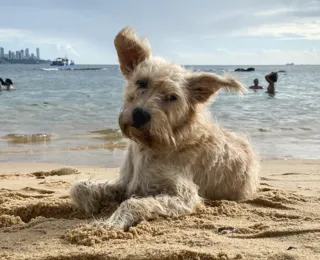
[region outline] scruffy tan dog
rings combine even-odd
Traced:
[[[103,201],[114,200],[122,202],[116,211],[107,219],[96,222],[105,226],[127,228],[143,220],[148,220],[162,217],[173,217],[193,212],[203,199],[218,200],[222,199],[231,200],[244,200],[252,197],[257,193],[259,163],[253,150],[250,145],[243,137],[227,131],[213,123],[211,116],[205,105],[213,95],[217,93],[220,88],[241,93],[245,89],[239,81],[230,77],[223,77],[209,73],[188,71],[180,66],[152,56],[150,46],[146,40],[140,40],[130,28],[126,27],[118,33],[114,41],[120,64],[120,68],[127,81],[127,85],[125,89],[123,109],[119,117],[119,125],[124,135],[131,139],[126,160],[120,171],[120,175],[117,180],[101,183],[95,183],[84,181],[75,184],[71,190],[71,196],[74,202],[88,214],[97,213]]]

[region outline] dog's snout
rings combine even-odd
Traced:
[[[132,112],[133,124],[132,126],[136,128],[140,128],[150,121],[151,120],[151,116],[150,113],[140,108],[135,108]]]

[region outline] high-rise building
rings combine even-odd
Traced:
[[[37,60],[40,60],[40,49],[38,48],[36,48],[36,54]]]
[[[31,55],[31,59],[35,59],[35,56],[32,52]]]
[[[30,58],[29,50],[27,47],[25,50],[25,58],[28,59]]]
[[[24,56],[24,50],[22,50],[20,51],[21,55],[21,59],[22,59],[26,58]]]
[[[0,58],[4,58],[4,49],[2,46],[0,49]]]
[[[21,59],[21,55],[20,51],[16,51],[16,59]]]
[[[8,55],[9,59],[12,59],[12,54],[11,50],[9,50]]]

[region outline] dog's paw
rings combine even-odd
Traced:
[[[94,227],[100,227],[108,229],[110,228],[119,229],[126,231],[128,231],[131,226],[123,222],[117,222],[111,221],[108,219],[104,219],[100,220],[95,220],[95,221],[91,223]]]
[[[111,228],[120,229],[126,231],[128,231],[130,227],[135,226],[138,224],[138,220],[137,222],[133,221],[131,217],[127,215],[118,215],[118,212],[116,211],[109,217],[111,218],[105,219],[95,220],[92,224],[93,226],[107,228]]]
[[[99,212],[101,205],[101,195],[98,188],[97,184],[86,181],[81,181],[79,182],[74,184],[72,187],[70,191],[70,195],[72,200],[80,209],[84,210],[87,215],[91,215]]]

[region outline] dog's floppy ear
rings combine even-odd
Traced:
[[[245,87],[244,87],[240,81],[230,76],[223,77],[212,73],[198,72],[193,73],[187,77],[187,87],[189,94],[189,98],[191,102],[198,103],[203,103],[209,100],[210,97],[215,94],[218,90],[222,88],[229,92],[233,91],[238,93],[242,93],[246,91]]]
[[[118,33],[114,40],[114,44],[116,49],[120,65],[120,69],[124,76],[128,77],[139,63],[143,61],[151,55],[151,48],[147,41],[148,40],[140,40],[134,32],[133,29],[127,26]]]

